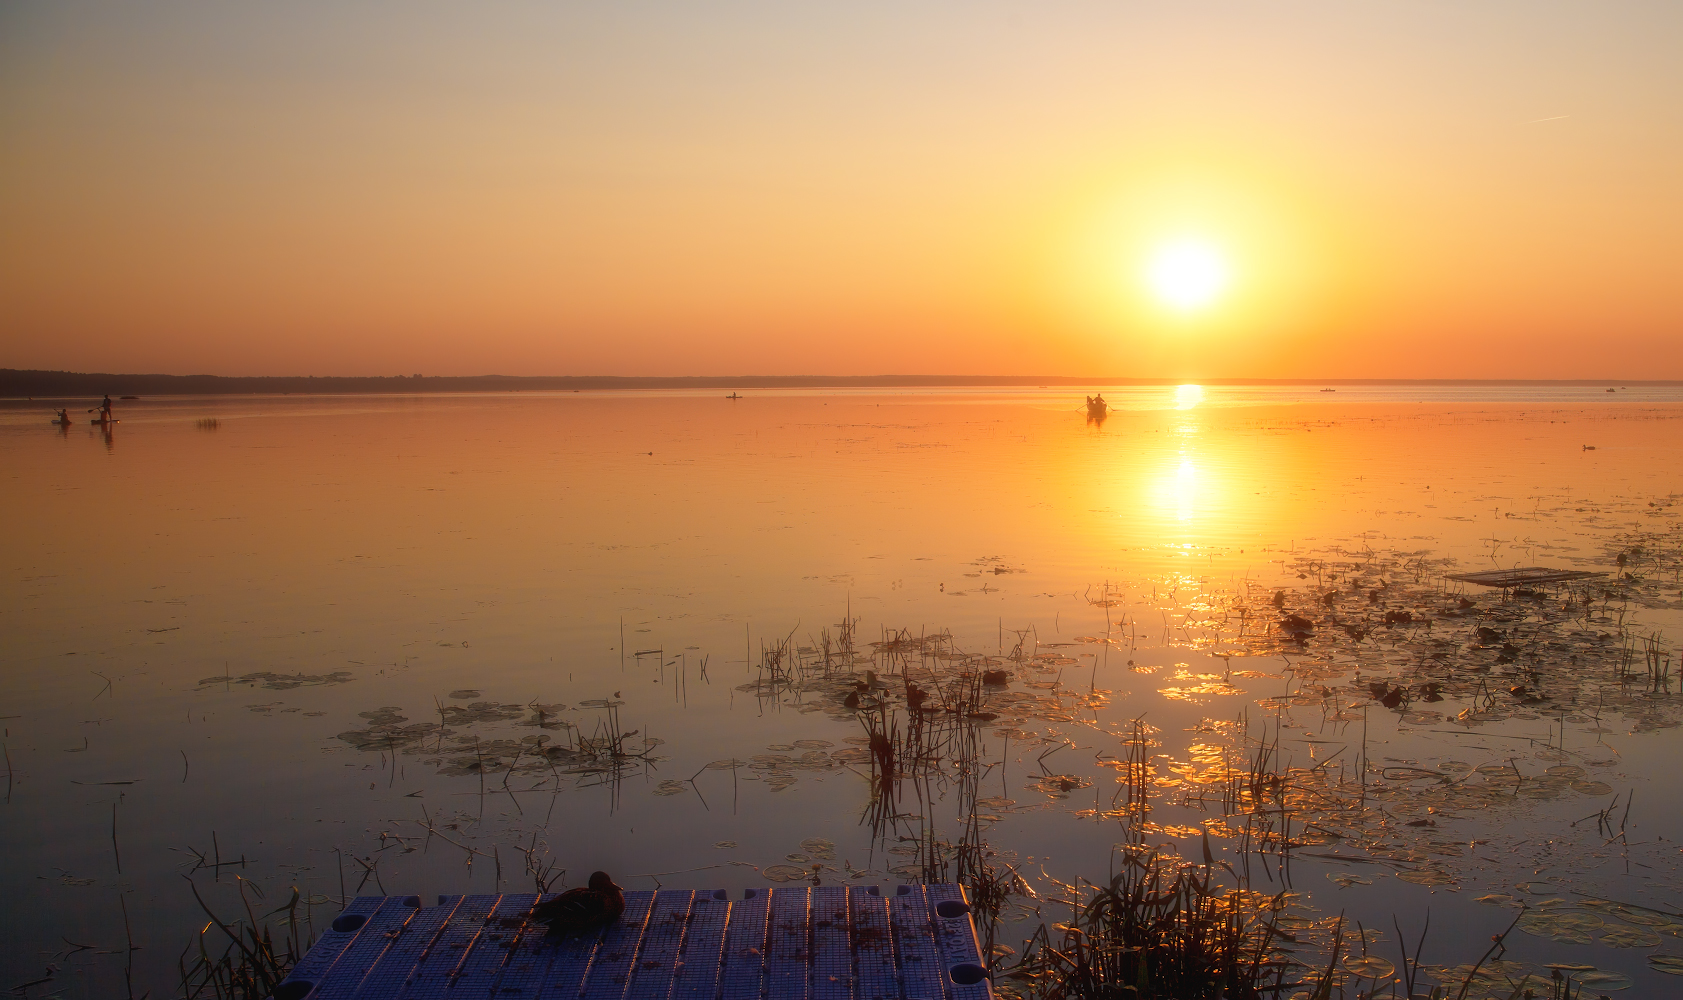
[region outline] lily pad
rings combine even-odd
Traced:
[[[1517,928],[1525,933],[1560,942],[1586,944],[1592,943],[1591,933],[1604,925],[1604,921],[1594,914],[1577,911],[1549,913],[1532,913],[1520,918]]]
[[[1591,987],[1596,991],[1605,990],[1617,991],[1630,988],[1635,982],[1628,976],[1617,972],[1605,970],[1597,970],[1578,974],[1572,977],[1574,982],[1582,986]]]
[[[1667,955],[1649,955],[1648,960],[1652,969],[1657,972],[1674,975],[1683,976],[1683,957]]]
[[[1618,919],[1627,923],[1653,927],[1661,927],[1674,923],[1671,919],[1663,915],[1627,907],[1617,907],[1612,912]]]
[[[1659,945],[1662,940],[1660,935],[1646,929],[1635,927],[1615,927],[1599,935],[1599,942],[1604,945],[1619,948],[1645,948]]]
[[[1392,963],[1378,956],[1368,955],[1366,956],[1346,958],[1342,964],[1345,969],[1352,974],[1361,978],[1384,979],[1393,975],[1395,968]]]
[[[1500,906],[1513,906],[1518,904],[1513,896],[1503,893],[1493,893],[1475,898],[1475,902],[1487,905]]]

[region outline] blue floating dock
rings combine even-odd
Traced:
[[[338,916],[275,993],[275,1000],[793,1000],[993,1000],[963,890],[955,885],[901,885],[886,893],[874,886],[750,889],[733,901],[725,890],[628,891],[622,920],[589,934],[547,937],[543,926],[523,920],[538,894],[440,896],[436,906],[424,907],[418,897],[358,897]]]

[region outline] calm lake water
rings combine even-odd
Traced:
[[[260,915],[302,889],[320,926],[345,894],[531,890],[530,864],[559,866],[571,885],[602,867],[628,887],[744,887],[813,870],[825,881],[900,882],[923,830],[956,840],[961,795],[942,786],[876,831],[861,726],[841,699],[855,680],[988,664],[1008,672],[980,729],[985,839],[1045,897],[1062,881],[1106,879],[1129,816],[1114,802],[1129,719],[1153,726],[1159,794],[1143,836],[1196,853],[1203,831],[1230,857],[1237,820],[1193,794],[1213,762],[1277,740],[1282,763],[1360,790],[1360,806],[1302,806],[1289,870],[1256,871],[1263,889],[1288,879],[1304,927],[1341,912],[1375,929],[1373,951],[1397,961],[1393,916],[1411,939],[1430,917],[1426,963],[1471,963],[1527,902],[1536,918],[1509,938],[1508,961],[1595,965],[1602,989],[1656,996],[1683,986],[1648,957],[1682,954],[1683,783],[1678,682],[1648,682],[1683,627],[1683,390],[1117,388],[1108,421],[1086,421],[1079,394],[1060,391],[649,393],[153,398],[119,404],[117,427],[50,427],[44,403],[0,405],[0,657],[7,790],[0,808],[0,988],[46,978],[28,996],[101,997],[175,992],[177,960],[207,919],[184,875],[222,916],[235,917],[243,877]],[[1605,573],[1574,590],[1518,597],[1444,579],[1443,573],[1535,565]],[[610,732],[639,757],[611,771],[541,751]],[[808,681],[764,686],[764,651],[786,642]],[[1014,947],[1037,922],[1029,900],[1012,906],[998,941]],[[854,655],[821,679],[812,665],[851,631]],[[921,655],[890,663],[880,644],[894,633]],[[1288,612],[1314,625],[1299,641],[1278,625]]]

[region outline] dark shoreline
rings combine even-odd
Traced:
[[[857,376],[794,375],[682,376],[244,376],[92,373],[35,370],[0,369],[0,398],[119,395],[328,394],[549,391],[630,389],[896,388],[1174,385],[1184,380],[1164,378],[1143,379],[1108,376],[861,375]],[[1197,380],[1204,385],[1318,386],[1491,386],[1536,387],[1683,386],[1683,380],[1544,379],[1269,379],[1213,378]]]

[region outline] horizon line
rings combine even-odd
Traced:
[[[1342,378],[1149,377],[1042,375],[714,375],[680,376],[618,375],[387,375],[383,376],[119,374],[0,368],[0,399],[64,398],[109,395],[374,394],[382,393],[672,389],[1013,388],[1117,388],[1195,384],[1208,386],[1433,387],[1479,387],[1630,388],[1683,387],[1683,380],[1592,378],[1556,379],[1430,378]]]

